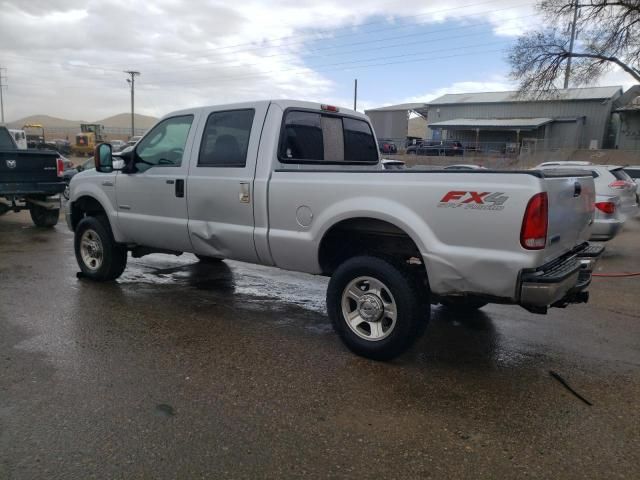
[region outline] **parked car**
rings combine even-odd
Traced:
[[[490,302],[518,304],[535,313],[546,313],[548,308],[588,301],[587,288],[595,261],[604,249],[587,244],[594,207],[594,180],[589,172],[513,171],[496,173],[473,171],[381,171],[377,144],[368,117],[354,111],[307,102],[276,100],[182,110],[165,117],[151,129],[130,153],[120,154],[125,166],[117,168],[109,144],[96,147],[96,169],[77,174],[71,181],[71,197],[66,209],[68,225],[73,232],[76,258],[84,277],[97,281],[114,280],[126,269],[128,250],[136,257],[152,253],[195,253],[202,261],[237,260],[332,277],[327,290],[327,311],[337,332],[351,351],[375,359],[390,359],[402,353],[420,336],[429,317],[430,304],[443,303],[453,309],[474,310]]]
[[[18,149],[13,137],[6,128],[0,126],[0,215],[12,211],[29,210],[33,223],[40,227],[52,227],[57,224],[60,210],[60,201],[59,194],[62,193],[66,184],[62,178],[65,163],[63,158],[56,152],[43,150],[38,151]]]
[[[114,152],[118,152],[122,150],[128,146],[128,143],[122,140],[114,140],[110,142],[112,146]]]
[[[445,170],[486,170],[486,167],[478,165],[472,164],[457,164],[453,165],[449,165],[442,168]]]
[[[392,142],[384,140],[380,141],[378,141],[379,152],[385,154],[393,154],[397,153],[397,146]]]
[[[128,142],[127,143],[128,146],[135,146],[137,143],[142,137],[143,136],[131,136]]]
[[[616,196],[596,195],[594,221],[592,228],[592,232],[590,240],[597,241],[608,241],[614,238],[620,231],[624,227],[625,219],[620,212],[620,197]]]
[[[590,172],[594,178],[597,198],[593,232],[591,240],[605,241],[614,238],[621,229],[624,223],[629,217],[638,214],[638,185],[634,183],[631,177],[620,166],[604,165],[596,165],[589,162],[546,162],[535,167],[544,170],[554,169],[559,170],[568,168],[581,170]]]
[[[54,139],[52,140],[48,140],[44,143],[47,147],[60,153],[64,155],[68,155],[71,154],[71,145],[69,141],[65,139]]]
[[[405,162],[400,160],[388,159],[382,159],[380,162],[383,170],[401,170],[406,168]]]
[[[425,141],[415,146],[415,148],[408,148],[406,153],[411,154],[430,156],[460,156],[464,155],[464,148],[461,142],[453,140],[446,140],[444,141]]]
[[[70,165],[64,169],[62,177],[66,183],[66,186],[63,192],[63,197],[67,200],[69,199],[70,191],[70,181],[76,174],[80,172],[91,168],[95,168],[94,158],[90,157],[81,164],[76,166]]]

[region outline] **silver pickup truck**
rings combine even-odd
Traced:
[[[592,268],[602,249],[587,244],[594,212],[594,180],[587,171],[522,171],[382,170],[376,140],[368,118],[354,111],[307,102],[275,100],[190,109],[173,113],[160,120],[119,163],[107,143],[96,148],[96,168],[74,176],[67,208],[67,223],[75,233],[75,254],[84,276],[99,281],[115,280],[125,269],[128,251],[135,257],[153,253],[194,253],[202,262],[231,259],[332,277],[327,292],[327,311],[338,334],[353,352],[375,359],[390,359],[402,353],[421,334],[429,318],[432,303],[463,311],[480,308],[488,302],[518,304],[533,312],[544,313],[551,307],[587,301]]]

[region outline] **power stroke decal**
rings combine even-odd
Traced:
[[[486,192],[464,191],[448,191],[442,198],[437,206],[440,208],[458,208],[480,210],[503,210],[505,204],[509,198],[504,192]]]

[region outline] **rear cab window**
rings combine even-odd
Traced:
[[[330,164],[335,165],[343,164],[354,165],[360,164],[373,165],[379,162],[378,149],[369,123],[361,119],[342,115],[322,112],[293,109],[288,109],[285,113],[281,133],[278,157],[281,162],[288,163]]]

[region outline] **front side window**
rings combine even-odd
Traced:
[[[139,142],[135,150],[136,158],[136,166],[139,171],[144,171],[154,166],[164,166],[177,167],[181,165],[187,139],[193,119],[193,115],[185,115],[166,119],[154,127],[144,139]]]
[[[197,166],[212,167],[230,167],[241,168],[245,167],[251,130],[255,113],[253,109],[217,112],[210,114],[204,130]]]
[[[369,124],[361,120],[346,117],[303,111],[292,110],[287,112],[284,123],[279,152],[279,157],[283,162],[336,163],[344,162],[353,163],[378,163],[378,150]]]

